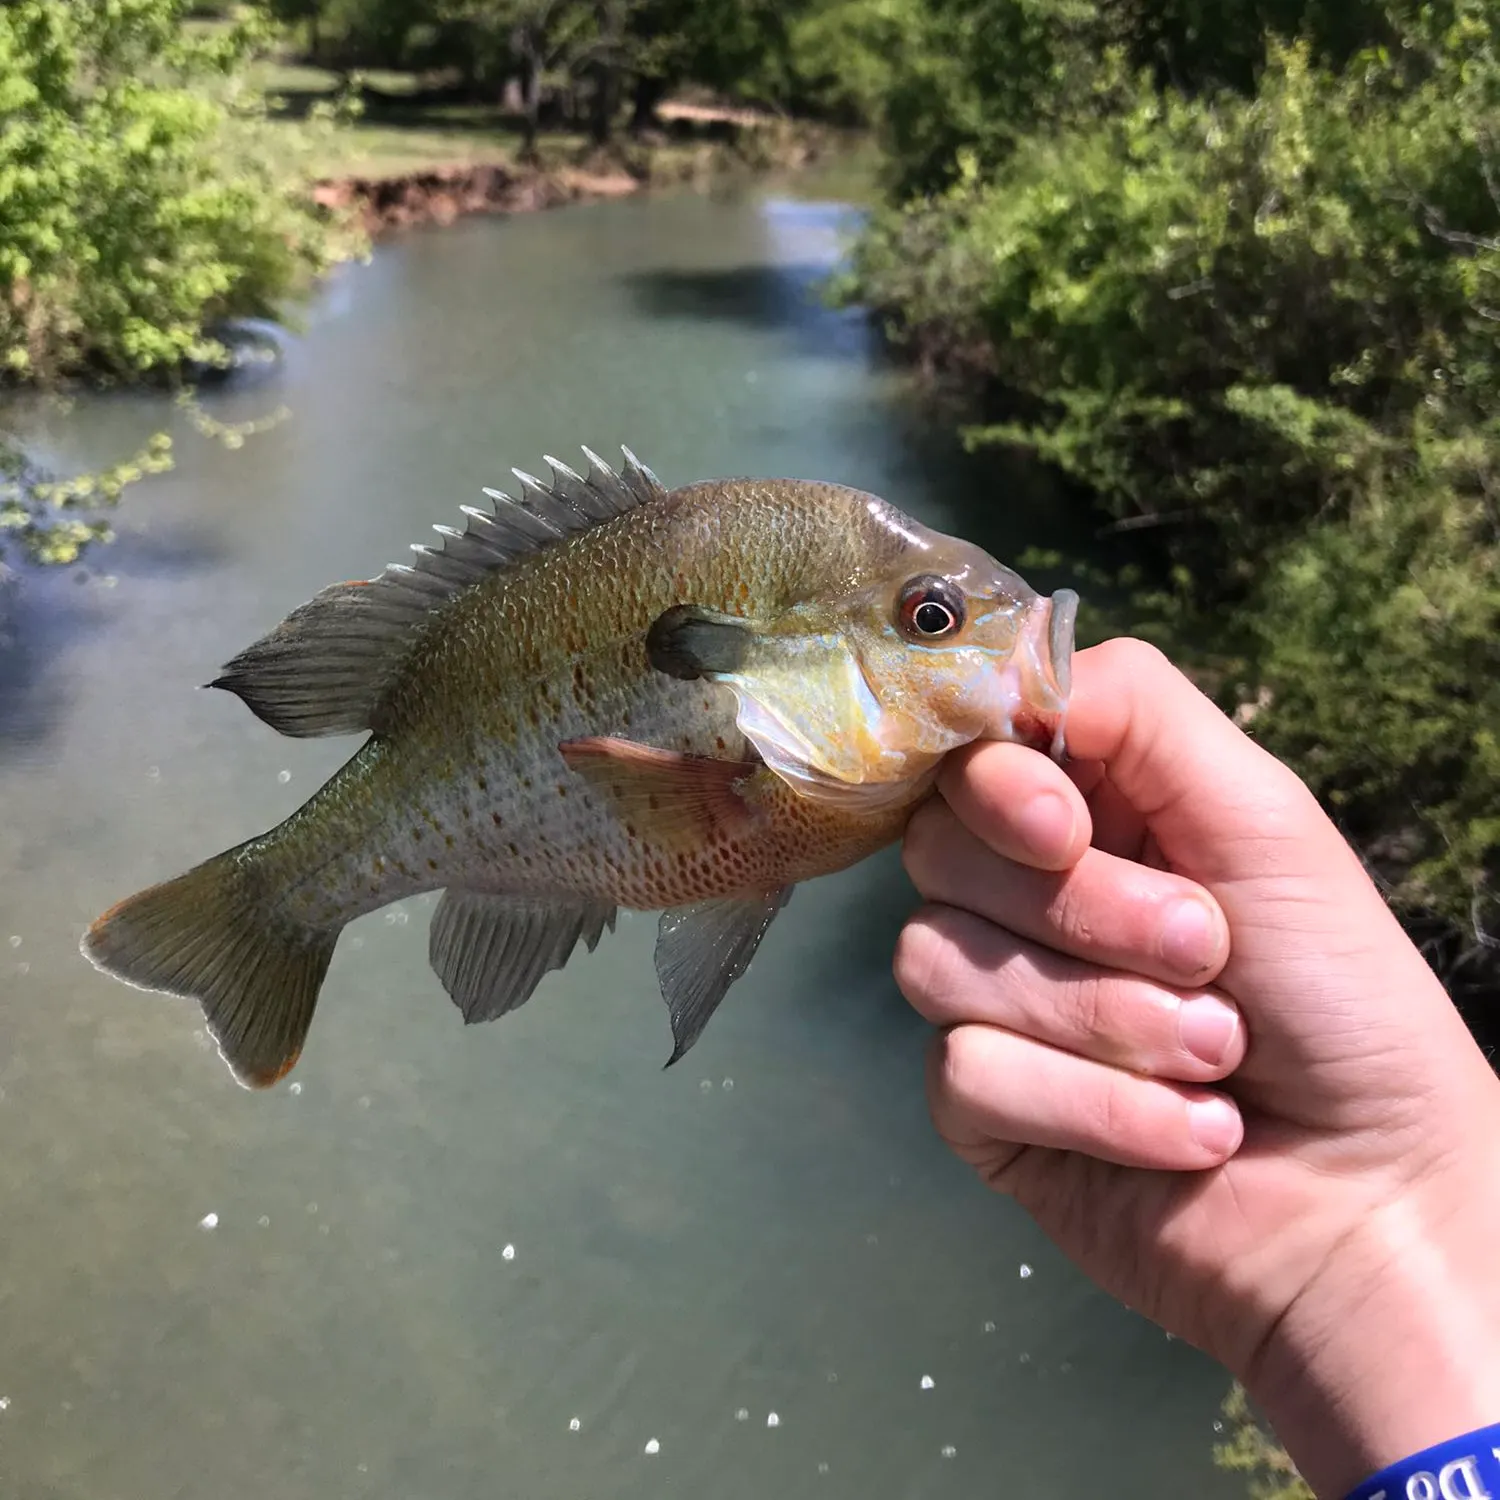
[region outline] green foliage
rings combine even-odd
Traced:
[[[969,392],[981,418],[966,430],[970,443],[1020,445],[1065,472],[1106,511],[1119,550],[1149,567],[1131,625],[1152,624],[1216,673],[1254,732],[1306,774],[1404,903],[1438,910],[1482,940],[1500,875],[1499,699],[1500,552],[1500,18],[1481,0],[1418,8],[1279,7],[1305,35],[1293,43],[1262,35],[1249,91],[1246,52],[1276,6],[1228,4],[1216,44],[1202,32],[1170,42],[1170,5],[1143,31],[1126,8],[1083,0],[1069,7],[1074,39],[1093,38],[1063,90],[996,82],[970,112],[959,89],[960,141],[903,155],[917,137],[898,134],[897,205],[879,216],[858,253],[853,291],[887,311],[895,335]],[[984,82],[959,51],[907,66]],[[1065,39],[1061,25],[1025,56],[1049,78]],[[927,0],[938,25],[985,8],[981,0]],[[985,1],[1015,15],[1040,12],[1049,0]],[[939,188],[907,198],[914,162]],[[1193,88],[1164,87],[1161,79],[1187,72]]]
[[[1235,1384],[1222,1407],[1229,1440],[1215,1446],[1214,1459],[1219,1469],[1249,1475],[1251,1500],[1316,1500],[1312,1491],[1304,1482],[1287,1454],[1256,1420],[1243,1387]]]
[[[182,0],[16,0],[0,9],[0,203],[0,362],[13,378],[37,380],[80,371],[129,379],[222,354],[205,330],[230,317],[271,315],[337,252],[328,227],[311,206],[295,164],[268,150],[258,127],[262,104],[241,82],[240,65],[258,38],[253,26],[190,32],[182,26]]]

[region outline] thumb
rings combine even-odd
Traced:
[[[1279,1066],[1331,1049],[1348,1061],[1376,1046],[1407,1046],[1421,1038],[1445,1053],[1464,1027],[1424,960],[1408,939],[1358,859],[1299,778],[1241,731],[1156,648],[1134,639],[1116,639],[1077,654],[1066,729],[1068,751],[1076,760],[1102,763],[1110,782],[1143,817],[1170,869],[1205,886],[1219,902],[1231,927],[1231,956],[1219,983],[1240,1001],[1252,1030],[1252,1064]]]

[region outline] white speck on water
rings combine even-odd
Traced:
[[[299,1082],[292,1082],[288,1087],[288,1093],[294,1096],[300,1095],[302,1091],[302,1084]]]
[[[579,1417],[575,1416],[569,1421],[569,1431],[577,1433],[581,1428],[581,1421]]]
[[[660,1452],[660,1446],[659,1442],[656,1438],[652,1438],[646,1443],[643,1451],[647,1455],[654,1455]]]
[[[1019,1267],[1019,1275],[1021,1279],[1029,1279],[1032,1275],[1032,1268],[1029,1264],[1023,1263]]]
[[[711,1092],[713,1087],[712,1080],[705,1079],[700,1082],[700,1090],[705,1093]]]
[[[1172,1332],[1168,1331],[1165,1334],[1166,1341],[1171,1342],[1176,1342],[1176,1337]]]
[[[982,1331],[986,1334],[993,1334],[996,1330],[996,1323],[992,1320],[985,1320],[982,1325]]]
[[[291,779],[291,773],[289,769],[283,769],[278,772],[277,778],[279,783],[284,785],[289,783]]]
[[[108,574],[101,577],[99,581],[104,588],[111,589],[117,587],[119,581],[117,575]]]
[[[865,1236],[866,1243],[872,1246],[878,1244],[878,1235],[874,1233],[870,1233]]]
[[[1215,1420],[1212,1425],[1214,1433],[1222,1433],[1224,1429],[1224,1423],[1220,1420]]]
[[[830,1467],[826,1461],[818,1463],[818,1470],[819,1474],[825,1475],[829,1473]]]
[[[150,780],[155,781],[159,780],[161,774],[160,767],[156,765],[152,765],[148,769],[147,775]]]
[[[1073,1367],[1070,1361],[1061,1361],[1059,1368],[1061,1374],[1071,1373]]]
[[[14,949],[20,947],[23,941],[21,935],[10,935],[9,942],[10,947]]]
[[[207,1231],[211,1231],[217,1228],[219,1221],[219,1216],[215,1212],[210,1212],[203,1217],[199,1222],[200,1229]]]
[[[925,1391],[934,1389],[935,1384],[933,1378],[929,1375],[924,1374],[920,1380],[920,1388]]]
[[[721,1087],[723,1091],[732,1091],[734,1087],[734,1080],[730,1077],[726,1077],[722,1082]]]
[[[349,938],[349,946],[356,949],[364,947],[364,940],[362,936],[356,935]]]
[[[370,1095],[359,1096],[358,1104],[362,1108],[367,1109],[371,1107],[372,1100]]]
[[[1031,1361],[1031,1354],[1028,1352],[1022,1352],[1019,1356],[1019,1363],[1024,1364],[1029,1364]]]
[[[950,1443],[942,1447],[940,1451],[942,1458],[947,1459],[953,1459],[956,1455],[956,1447]]]
[[[750,1414],[747,1408],[742,1407],[736,1410],[735,1416],[735,1420],[739,1422],[744,1422],[748,1420]]]
[[[395,909],[385,913],[384,918],[385,924],[391,926],[407,925],[409,918],[409,913],[402,909]]]
[[[309,1201],[306,1206],[306,1212],[310,1215],[315,1215],[318,1211],[318,1205],[316,1201]]]
[[[0,1396],[0,1412],[8,1410],[10,1403],[10,1398],[7,1396]]]
[[[269,1227],[270,1219],[268,1215],[260,1215],[257,1221],[258,1225],[263,1228]]]
[[[503,1248],[501,1254],[504,1261],[513,1261],[516,1253],[514,1245],[508,1242]]]
[[[757,384],[759,377],[758,372],[754,370],[745,371],[744,379],[747,384]]]
[[[21,961],[17,966],[17,973],[22,976],[29,974],[30,970],[30,963],[27,961]]]
[[[779,1415],[774,1411],[770,1411],[767,1416],[766,1423],[767,1428],[777,1428],[780,1424],[780,1420]]]
[[[357,1465],[357,1472],[362,1473],[368,1473],[368,1465],[362,1462]]]
[[[331,1226],[326,1223],[323,1223],[318,1226],[318,1232],[323,1235],[329,1235],[331,1231]]]
[[[827,1382],[830,1384],[834,1384],[838,1383],[839,1377],[836,1372],[829,1372],[827,1376]]]

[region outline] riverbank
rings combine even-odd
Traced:
[[[314,185],[314,202],[333,213],[353,213],[373,240],[418,225],[447,225],[475,213],[523,213],[601,198],[621,198],[646,189],[695,181],[703,184],[728,174],[800,168],[856,143],[821,127],[775,120],[775,124],[728,124],[717,139],[669,138],[665,135],[633,141],[624,147],[578,154],[573,163],[545,159],[527,163],[510,157],[389,172],[348,172],[321,178]]]
[[[652,188],[693,182],[705,185],[728,175],[797,169],[857,146],[857,138],[805,123],[774,120],[743,121],[714,118],[702,124],[683,122],[674,134],[655,132],[618,147],[575,153],[572,161],[559,161],[544,152],[534,163],[506,155],[487,161],[459,162],[400,171],[335,173],[321,178],[313,186],[314,201],[328,212],[353,215],[372,239],[420,225],[447,225],[470,215],[529,212],[585,201],[623,197]]]

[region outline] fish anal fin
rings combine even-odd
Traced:
[[[339,932],[294,928],[269,909],[244,864],[232,850],[176,878],[127,898],[95,921],[83,938],[82,951],[98,968],[138,988],[193,998],[201,1004],[209,1031],[237,1079],[252,1088],[269,1088],[293,1069],[301,1053]]]
[[[424,625],[450,598],[517,561],[660,498],[668,493],[660,481],[625,449],[625,465],[618,473],[592,454],[587,478],[558,465],[551,486],[525,475],[519,500],[499,491],[485,491],[495,505],[492,513],[465,507],[466,529],[438,527],[441,545],[415,548],[412,563],[387,567],[376,578],[332,585],[292,612],[273,630],[234,657],[209,685],[233,692],[260,718],[286,736],[309,737],[379,730],[382,710]]]
[[[566,764],[601,796],[620,821],[663,843],[700,847],[717,837],[737,837],[752,831],[765,816],[758,805],[744,796],[747,781],[763,770],[759,762],[699,756],[649,746],[618,737],[590,737],[563,742],[558,748]]]
[[[434,914],[429,935],[429,960],[444,987],[469,1024],[495,1019],[525,1004],[546,974],[565,965],[581,939],[592,952],[606,929],[613,929],[617,910],[609,903],[589,900],[561,901],[451,889],[445,892]]]
[[[681,1059],[694,1045],[731,985],[745,972],[769,926],[790,897],[792,886],[774,891],[706,901],[662,913],[654,956],[662,993],[669,1010],[674,1046],[667,1068]]]

